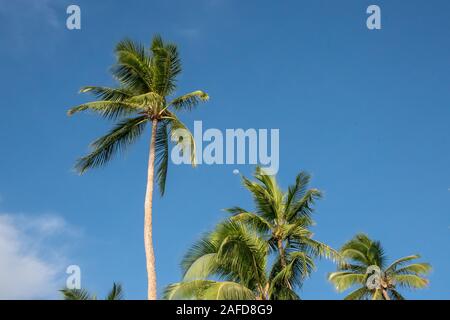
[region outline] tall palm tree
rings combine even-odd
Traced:
[[[338,291],[342,292],[352,287],[357,286],[355,290],[345,297],[346,300],[363,300],[367,299],[380,300],[403,300],[404,298],[397,289],[401,288],[414,289],[425,288],[429,282],[423,276],[431,270],[431,266],[427,263],[409,263],[421,257],[418,255],[412,255],[401,258],[388,265],[386,256],[380,242],[371,240],[366,234],[358,234],[341,248],[340,253],[345,261],[338,267],[338,271],[330,274],[329,279],[335,286]]]
[[[64,300],[97,300],[97,299],[96,295],[94,295],[90,294],[87,290],[83,289],[64,289],[60,291],[63,295]],[[113,286],[106,297],[105,300],[123,300],[124,296],[123,289],[121,285],[119,284],[113,283]]]
[[[75,168],[81,173],[85,173],[88,169],[105,165],[115,154],[125,149],[137,140],[145,131],[146,123],[151,123],[151,134],[147,178],[147,185],[145,198],[144,239],[148,280],[148,299],[152,300],[156,299],[156,282],[155,261],[152,237],[152,210],[154,183],[154,172],[156,164],[156,179],[162,196],[164,194],[168,164],[168,136],[178,144],[182,152],[190,153],[191,164],[195,166],[195,150],[194,139],[183,123],[178,118],[174,112],[185,110],[190,110],[200,102],[208,100],[208,95],[202,91],[194,91],[185,95],[177,97],[172,96],[176,87],[176,79],[181,71],[181,64],[176,45],[164,43],[160,36],[155,36],[149,49],[130,40],[124,40],[118,43],[115,50],[117,62],[112,71],[114,78],[118,80],[119,84],[117,88],[90,86],[80,89],[84,93],[88,92],[94,94],[98,100],[80,105],[69,110],[68,114],[72,115],[81,111],[90,110],[98,113],[104,117],[118,121],[115,127],[106,135],[96,140],[91,144],[92,152],[78,160]],[[183,130],[182,136],[179,130]]]
[[[214,298],[225,299],[231,298],[282,299],[299,299],[295,289],[300,288],[303,282],[315,268],[314,258],[323,257],[339,259],[338,253],[328,246],[312,238],[313,234],[308,228],[314,223],[311,217],[314,201],[322,194],[316,189],[307,189],[311,177],[304,171],[297,176],[295,184],[289,188],[287,193],[283,193],[273,176],[265,175],[262,169],[257,168],[255,174],[256,182],[243,177],[244,186],[252,193],[255,204],[255,211],[251,212],[238,207],[227,209],[233,215],[230,220],[219,225],[216,230],[205,236],[189,250],[183,261],[184,277],[182,282],[171,286],[166,291],[166,297],[171,298],[188,297],[193,295],[198,298]],[[216,277],[223,278],[226,282],[220,282],[209,280]],[[273,263],[268,266],[268,260]]]

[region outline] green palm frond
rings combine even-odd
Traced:
[[[241,222],[249,225],[256,229],[257,231],[262,233],[266,233],[272,229],[272,225],[266,220],[262,217],[256,214],[249,212],[241,211],[240,213],[236,214],[231,217],[231,220],[238,222]],[[232,209],[227,209],[227,211],[234,211],[232,210],[236,208],[230,208]]]
[[[398,259],[388,266],[386,269],[387,272],[392,271],[393,271],[399,267],[400,267],[406,263],[420,258],[420,255],[412,255],[404,257]]]
[[[123,101],[132,97],[135,94],[131,88],[115,88],[96,86],[86,86],[80,89],[80,93],[91,93],[100,100],[105,101]]]
[[[340,253],[328,245],[322,242],[313,239],[309,237],[301,239],[301,243],[304,251],[313,257],[318,258],[322,258],[331,259],[333,262],[342,263],[342,257]]]
[[[395,280],[395,285],[398,286],[405,288],[412,289],[419,289],[427,287],[429,283],[430,282],[426,279],[414,274],[402,274],[400,275],[394,275],[393,278],[394,282]]]
[[[350,272],[346,272],[344,271],[342,272],[336,272],[329,274],[328,278],[330,282],[332,282],[338,292],[342,292],[346,290],[355,285],[365,285],[365,284],[367,277],[365,274],[359,274]]]
[[[315,189],[311,189],[306,191],[303,197],[294,203],[289,207],[291,207],[287,214],[287,219],[290,220],[295,217],[311,217],[313,212],[313,208],[315,201],[321,198],[323,194],[319,190]]]
[[[255,300],[256,298],[253,291],[238,283],[229,281],[223,281],[221,282],[215,282],[206,289],[202,294],[202,299],[207,300]]]
[[[163,295],[163,299],[168,300],[180,300],[201,299],[204,291],[215,282],[211,280],[194,280],[191,281],[176,283],[170,285],[165,288]]]
[[[311,177],[308,173],[304,172],[300,172],[296,177],[295,184],[291,186],[289,186],[287,194],[285,210],[286,210],[285,214],[288,215],[289,210],[291,210],[291,206],[298,201],[304,196],[311,179]]]
[[[114,283],[113,286],[113,287],[106,297],[106,300],[122,300],[124,299],[124,295],[122,286],[119,284]]]
[[[151,49],[153,53],[153,59],[152,63],[154,67],[152,75],[152,85],[153,91],[163,96],[168,96],[173,92],[176,86],[176,77],[181,71],[181,64],[177,48],[174,44],[165,44],[160,37],[155,37],[152,43]]]
[[[194,280],[205,279],[213,275],[220,269],[221,265],[216,252],[213,253],[209,253],[205,254],[198,258],[192,263],[184,274],[183,281],[190,281]]]
[[[164,299],[169,300],[189,299],[206,300],[253,300],[256,298],[253,292],[249,289],[235,282],[227,281],[196,280],[195,280],[193,281],[183,282],[174,284],[167,287],[164,293]]]
[[[205,256],[212,254],[216,255],[219,249],[220,243],[210,238],[217,236],[211,232],[206,234],[198,241],[193,245],[192,245],[184,256],[181,264],[184,276],[185,278],[189,269],[200,259]]]
[[[94,300],[94,297],[90,295],[90,294],[87,290],[83,289],[63,289],[59,291],[62,293],[64,300]]]
[[[87,290],[83,289],[69,289],[65,288],[65,289],[60,290],[63,296],[64,300],[97,300],[96,295],[90,294]],[[112,288],[104,300],[123,300],[124,298],[123,287],[119,284],[114,283]]]
[[[157,128],[155,140],[155,154],[156,176],[156,180],[158,184],[161,196],[163,196],[165,191],[166,182],[168,169],[169,155],[167,121],[161,121]]]
[[[173,100],[167,105],[172,106],[173,106],[175,110],[190,110],[196,106],[201,102],[209,100],[209,96],[204,92],[199,90],[184,95]]]
[[[361,287],[361,288],[355,290],[349,294],[343,299],[345,300],[365,300],[369,298],[371,294],[369,290],[365,287]]]
[[[391,300],[405,300],[405,299],[397,290],[392,289],[390,290],[389,291],[389,295],[390,293]]]
[[[412,264],[405,266],[404,266],[396,270],[395,269],[395,274],[399,275],[406,274],[413,274],[417,275],[424,274],[428,274],[431,270],[432,268],[430,264],[426,263],[414,263],[416,264]]]
[[[92,102],[89,102],[72,108],[68,110],[68,115],[71,116],[77,113],[82,111],[89,110],[93,111],[99,114],[103,117],[110,119],[115,119],[134,114],[137,112],[143,111],[142,110],[139,105],[131,103],[124,101],[96,101]]]
[[[291,252],[287,257],[287,263],[286,267],[283,267],[279,273],[274,277],[273,282],[279,282],[289,284],[293,287],[301,287],[305,279],[309,277],[315,268],[314,260],[304,252]]]
[[[268,220],[277,220],[277,205],[275,200],[273,196],[264,187],[257,183],[252,181],[245,177],[243,177],[243,183],[246,188],[251,192],[256,206],[257,212],[259,214],[263,217]]]
[[[112,69],[113,75],[124,85],[135,89],[135,91],[144,93],[152,91],[152,76],[153,72],[151,64],[151,58],[146,53],[145,47],[129,39],[126,39],[119,42],[116,47],[117,64]]]
[[[136,118],[128,119],[122,121],[110,132],[106,135],[98,139],[92,143],[93,152],[77,161],[76,168],[80,173],[84,173],[87,169],[101,166],[108,162],[116,152],[122,151],[136,140],[141,135],[148,120],[147,116],[141,116]]]
[[[185,152],[189,152],[190,156],[190,162],[193,167],[197,166],[196,165],[196,150],[195,141],[193,136],[189,129],[176,117],[172,114],[170,119],[167,120],[170,122],[170,132],[172,141],[173,141],[183,149],[180,150],[184,153]],[[180,132],[181,129],[183,136],[179,136]],[[187,143],[184,142],[183,139],[188,139]]]
[[[376,289],[375,291],[374,289],[372,296],[372,300],[384,300],[383,294],[381,289]]]
[[[158,114],[158,112],[164,108],[164,102],[165,104],[164,97],[163,97],[156,93],[152,92],[147,92],[147,93],[136,95],[126,100],[129,102],[142,108],[146,108],[146,111],[151,114]]]
[[[267,243],[254,232],[244,224],[231,221],[227,221],[220,224],[212,235],[220,239],[220,246],[217,253],[218,259],[221,261],[223,269],[233,275],[237,276],[244,285],[250,286],[255,283],[261,284],[265,283],[265,271],[267,259],[268,248]]]

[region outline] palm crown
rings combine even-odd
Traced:
[[[412,289],[423,288],[428,285],[428,280],[422,276],[431,270],[431,266],[427,263],[409,263],[421,257],[418,255],[412,255],[401,258],[388,265],[386,256],[380,242],[371,240],[366,234],[358,234],[341,248],[340,253],[345,261],[339,267],[339,271],[329,274],[329,279],[335,286],[337,290],[341,292],[355,286],[360,286],[355,290],[345,297],[346,300],[361,300],[365,299],[384,300],[403,300],[404,298],[397,289],[401,288],[407,288]]]
[[[170,98],[176,87],[176,78],[181,71],[181,64],[176,46],[172,44],[165,44],[160,37],[156,36],[153,40],[150,48],[148,49],[130,40],[120,41],[116,47],[117,63],[112,69],[112,75],[120,82],[117,88],[90,86],[82,88],[80,92],[85,93],[92,93],[100,100],[80,105],[69,110],[68,114],[72,115],[80,111],[91,110],[98,113],[104,117],[115,120],[120,119],[117,125],[106,135],[92,142],[92,152],[79,160],[76,165],[77,170],[82,173],[91,168],[101,166],[108,162],[116,152],[121,151],[134,142],[142,134],[147,123],[152,122],[156,130],[156,156],[157,172],[156,177],[162,194],[164,194],[168,163],[168,147],[169,133],[176,140],[176,129],[183,129],[190,133],[185,126],[177,117],[173,111],[188,110],[196,106],[199,102],[208,100],[208,95],[202,91],[195,91],[179,97]],[[193,136],[189,134],[191,142],[191,163],[195,166],[195,150]]]
[[[289,188],[287,193],[283,193],[273,176],[265,175],[261,168],[256,168],[255,182],[243,177],[244,186],[251,192],[255,205],[255,211],[251,212],[238,207],[227,209],[233,215],[230,220],[221,224],[211,233],[206,235],[188,252],[183,261],[184,277],[183,282],[169,286],[165,297],[174,298],[192,296],[208,299],[212,298],[223,299],[243,299],[251,297],[258,299],[299,299],[295,289],[300,288],[305,278],[309,276],[315,267],[314,258],[321,257],[330,257],[338,259],[338,253],[328,246],[312,238],[313,234],[309,229],[313,223],[312,216],[314,201],[322,195],[318,189],[308,189],[310,176],[303,172],[297,176],[295,184]],[[226,281],[218,282],[207,279],[212,276],[223,278]]]

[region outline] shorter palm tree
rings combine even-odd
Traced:
[[[337,272],[329,274],[329,281],[333,283],[339,292],[358,286],[355,290],[345,297],[346,300],[403,300],[404,298],[397,289],[403,288],[414,289],[427,288],[429,281],[422,276],[426,274],[431,270],[431,266],[427,263],[409,263],[421,257],[418,255],[412,255],[401,258],[388,265],[386,256],[380,242],[371,240],[366,234],[358,234],[341,248],[340,253],[342,257],[345,261],[339,265]]]
[[[164,294],[164,299],[233,300],[247,300],[264,299],[270,286],[269,277],[266,272],[268,247],[267,243],[260,238],[254,230],[239,222],[225,221],[217,226],[215,230],[207,234],[188,251],[182,263],[184,271],[184,277],[182,282],[173,284],[167,287]]]
[[[275,177],[266,175],[261,168],[256,168],[255,182],[243,177],[243,184],[251,192],[255,205],[254,211],[248,211],[239,207],[227,209],[232,215],[230,219],[218,225],[214,231],[206,235],[188,251],[183,261],[184,280],[168,287],[165,296],[168,300],[185,298],[230,300],[234,299],[287,300],[300,299],[296,292],[310,275],[315,268],[314,259],[321,257],[339,259],[337,252],[325,244],[314,239],[310,228],[314,223],[311,216],[314,202],[322,194],[316,189],[308,189],[310,176],[303,172],[297,176],[295,184],[290,187],[287,192],[283,192],[277,183]]]
[[[64,300],[97,300],[96,295],[90,294],[87,290],[83,289],[64,289],[60,291],[63,295]],[[123,287],[119,284],[113,283],[113,287],[105,298],[105,300],[123,300],[124,298]]]

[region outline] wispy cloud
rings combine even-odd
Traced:
[[[33,38],[41,36],[49,36],[49,33],[64,29],[64,18],[66,13],[61,1],[49,0],[0,0],[0,27],[2,31],[1,41],[7,43],[15,49],[27,48],[27,43]]]
[[[35,18],[32,20],[38,19],[43,24],[47,24],[53,27],[57,27],[59,24],[58,22],[56,9],[55,7],[56,1],[52,0],[16,0],[12,1],[8,0],[0,0],[0,14],[7,18],[11,21],[16,19],[20,20],[24,18]],[[26,23],[26,20],[21,22]]]
[[[79,231],[69,225],[62,217],[55,215],[24,215],[0,214],[0,299],[49,299],[58,297],[58,291],[64,283],[65,275],[65,268],[67,264],[67,243],[80,235]]]

